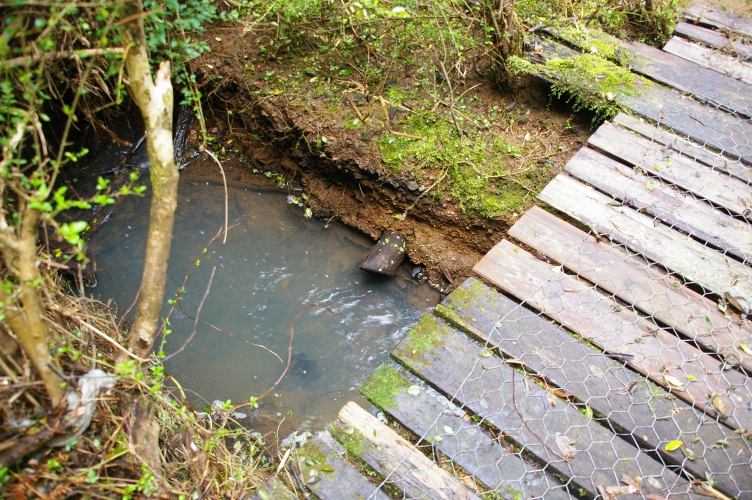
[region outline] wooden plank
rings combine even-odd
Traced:
[[[625,245],[633,251],[652,261],[657,262],[685,278],[688,282],[698,284],[708,291],[717,293],[748,313],[752,302],[752,270],[740,263],[728,258],[709,248],[674,231],[656,224],[653,218],[640,214],[629,208],[608,206],[613,200],[565,175],[560,174],[545,187],[538,198],[589,226],[598,234],[608,239]]]
[[[752,84],[752,67],[736,58],[712,49],[696,44],[687,41],[681,38],[673,37],[662,49],[665,51],[709,69],[742,81],[748,84]]]
[[[673,33],[696,41],[713,48],[721,50],[730,54],[738,56],[741,60],[752,61],[752,47],[744,43],[737,37],[734,39],[729,38],[726,34],[715,30],[707,29],[697,25],[684,22],[678,22]]]
[[[518,453],[510,453],[507,449],[507,443],[501,442],[480,430],[480,424],[473,422],[466,413],[443,396],[419,383],[417,384],[389,365],[381,365],[361,387],[360,392],[373,403],[389,414],[417,436],[426,437],[440,436],[442,441],[435,441],[435,446],[455,464],[482,483],[499,498],[531,498],[564,499],[570,498],[563,485],[549,473],[542,471],[540,466],[523,461]],[[407,393],[411,386],[418,388],[420,392]]]
[[[605,122],[588,140],[589,144],[628,163],[692,193],[700,198],[708,200],[727,209],[733,213],[741,215],[752,205],[752,188],[737,179],[729,177],[695,162],[684,156],[667,149],[649,140],[622,128]]]
[[[736,160],[712,152],[689,141],[685,138],[658,128],[642,120],[620,112],[613,120],[613,123],[633,131],[653,141],[664,145],[675,151],[679,152],[693,160],[730,175],[749,185],[752,181],[752,168]]]
[[[547,469],[568,479],[570,489],[576,491],[581,488],[587,495],[598,496],[598,488],[619,485],[623,476],[642,479],[643,493],[666,495],[666,491],[671,491],[671,498],[686,498],[689,487],[684,480],[625,440],[615,436],[610,430],[582,414],[576,407],[558,399],[495,356],[487,356],[488,350],[460,333],[435,316],[426,315],[395,348],[391,355],[445,395],[450,393],[457,404],[468,409],[515,441],[528,453],[547,463]],[[576,451],[576,455],[568,454],[568,442]],[[635,497],[631,495],[620,496],[620,500]],[[564,452],[560,445],[564,441]]]
[[[629,93],[617,93],[615,100],[620,106],[654,122],[659,123],[677,133],[747,164],[752,164],[752,144],[743,138],[752,137],[752,125],[749,121],[712,107],[707,106],[682,95],[677,91],[656,84],[645,87],[636,80],[636,91]],[[576,56],[577,53],[549,39],[539,44],[536,38],[536,47],[540,46],[545,58],[564,58]]]
[[[339,500],[343,498],[368,498],[376,500],[389,500],[388,496],[367,480],[341,457],[346,452],[326,430],[318,433],[307,441],[303,447],[298,450],[298,457],[296,461],[302,472],[301,479],[310,490],[321,500]]]
[[[735,219],[690,195],[680,192],[660,179],[647,174],[641,169],[635,170],[609,158],[589,148],[583,148],[565,165],[565,170],[572,175],[594,186],[628,205],[654,215],[672,227],[686,232],[693,237],[704,241],[728,254],[752,262],[752,228],[745,222]]]
[[[732,496],[752,491],[752,476],[749,463],[752,458],[752,443],[722,424],[705,419],[704,415],[682,401],[672,397],[660,387],[625,367],[621,362],[609,358],[583,342],[574,341],[571,335],[542,317],[470,277],[436,308],[436,313],[458,328],[503,352],[506,356],[523,361],[527,367],[581,401],[632,436],[640,448],[657,451],[668,464],[681,464],[696,477],[705,477],[705,472],[710,472],[717,483],[717,488]],[[682,450],[667,452],[664,445],[680,436],[688,436],[685,446],[697,455],[697,459],[685,461]],[[728,441],[729,447],[719,449],[715,444],[720,440]]]
[[[752,19],[742,18],[737,17],[715,8],[706,5],[692,4],[687,10],[685,17],[692,21],[720,28],[722,28],[738,32],[748,36],[752,36]]]
[[[617,47],[621,52],[620,60],[629,64],[630,70],[685,93],[691,94],[701,100],[747,118],[752,117],[752,86],[698,65],[682,58],[639,42],[628,42],[602,32],[580,27],[581,36],[572,32],[549,28],[547,32],[583,50],[591,51],[591,40],[597,40],[602,43]]]
[[[752,372],[752,357],[741,349],[744,342],[752,343],[752,324],[745,321],[728,307],[725,314],[718,308],[718,304],[683,285],[659,266],[651,265],[640,257],[629,253],[624,247],[600,241],[540,208],[532,207],[509,231],[510,235],[551,258],[573,272],[590,281],[624,301],[632,305],[638,310],[691,339],[704,349],[720,353],[729,364],[742,366]]]
[[[259,486],[251,497],[252,500],[297,500],[298,497],[276,478],[272,477],[263,484]]]
[[[438,499],[474,499],[474,494],[448,473],[421,453],[411,444],[368,412],[353,402],[348,402],[340,411],[338,415],[339,422],[333,424],[333,434],[350,452],[355,454],[385,478],[387,483],[396,485],[410,497]]]
[[[717,414],[711,400],[724,413],[718,417],[737,429],[752,429],[752,388],[747,387],[747,377],[737,370],[725,370],[721,362],[678,338],[597,291],[592,285],[562,272],[560,267],[546,264],[504,239],[492,249],[474,268],[475,272],[514,296],[611,354],[627,357],[629,366],[682,399],[711,415]]]

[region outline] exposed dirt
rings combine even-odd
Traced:
[[[306,83],[287,93],[267,77],[290,69],[291,64],[304,64],[294,57],[262,57],[239,29],[227,28],[208,33],[213,52],[204,56],[194,68],[204,93],[212,98],[213,109],[206,111],[210,136],[214,137],[210,145],[225,163],[230,182],[244,178],[251,171],[281,173],[291,194],[303,189],[314,216],[324,219],[338,219],[376,239],[388,229],[408,237],[407,254],[413,263],[427,266],[430,283],[445,292],[461,282],[484,253],[506,236],[506,231],[534,201],[535,196],[585,142],[590,131],[591,116],[575,115],[564,102],[552,102],[546,84],[533,80],[517,81],[513,92],[500,93],[492,78],[479,76],[454,79],[454,94],[469,94],[477,111],[498,118],[485,129],[504,136],[508,143],[526,145],[521,154],[510,156],[508,164],[513,176],[497,184],[500,197],[511,187],[524,189],[519,206],[505,214],[489,218],[462,204],[446,190],[432,189],[442,182],[440,169],[417,175],[411,169],[396,170],[386,167],[378,143],[392,131],[401,131],[400,124],[419,103],[408,99],[390,108],[379,98],[390,88],[409,89],[419,84],[409,68],[391,71],[379,88],[371,89],[364,83],[353,79],[343,83],[347,96]],[[365,124],[361,129],[351,130],[342,125],[357,119]],[[198,139],[194,130],[189,139],[194,147]]]

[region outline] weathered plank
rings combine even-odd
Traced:
[[[560,267],[544,263],[504,239],[498,244],[474,267],[474,271],[488,280],[609,353],[627,357],[629,366],[684,400],[709,414],[715,414],[717,409],[725,415],[727,423],[737,429],[752,429],[752,389],[746,386],[748,377],[735,370],[724,370],[721,362],[678,338],[597,291],[592,285],[562,272]]]
[[[617,47],[621,54],[620,59],[629,65],[631,70],[685,93],[693,95],[702,101],[721,107],[728,111],[747,117],[752,117],[752,87],[736,79],[723,75],[661,50],[639,42],[628,42],[599,31],[580,28],[581,35],[569,30],[560,30],[551,28],[548,32],[583,50],[590,50],[591,40],[595,39],[602,43]]]
[[[710,47],[738,56],[741,60],[752,61],[752,47],[746,44],[741,43],[739,39],[731,39],[722,32],[704,28],[697,25],[684,22],[678,22],[673,33],[699,42]]]
[[[648,175],[641,169],[633,169],[611,159],[589,148],[583,148],[565,165],[565,170],[572,175],[594,186],[626,204],[638,209],[642,209],[664,221],[670,226],[686,232],[695,238],[706,242],[728,254],[734,255],[742,260],[752,259],[752,228],[746,222],[735,219],[690,195],[678,191],[658,178]]]
[[[743,321],[737,313],[728,308],[725,314],[718,308],[718,304],[683,285],[659,266],[651,265],[640,257],[629,253],[624,247],[600,241],[540,208],[534,206],[510,229],[509,234],[605,290],[695,342],[704,349],[720,353],[731,365],[739,365],[752,372],[752,356],[744,352],[745,342],[752,344],[752,324]]]
[[[743,214],[752,204],[752,188],[737,179],[729,177],[695,162],[658,144],[622,128],[609,123],[605,123],[588,139],[588,143],[630,164],[678,186],[702,198],[721,206],[736,214]]]
[[[716,27],[738,32],[752,37],[752,19],[742,18],[737,17],[715,8],[705,5],[691,4],[684,15],[689,20]]]
[[[272,477],[263,484],[259,486],[251,497],[252,500],[297,500],[298,497],[276,478]]]
[[[395,348],[391,355],[441,392],[452,395],[456,403],[470,410],[520,445],[524,451],[549,464],[547,469],[568,478],[570,489],[582,488],[588,495],[599,496],[598,489],[619,485],[623,476],[642,479],[643,493],[666,495],[666,491],[672,491],[671,498],[686,498],[689,487],[685,481],[638,449],[595,421],[580,413],[577,408],[557,398],[495,356],[487,356],[488,350],[463,335],[433,315],[426,315]],[[634,498],[628,494],[620,498]]]
[[[625,367],[621,362],[607,357],[583,342],[574,341],[570,334],[542,317],[474,279],[470,278],[447,297],[435,312],[461,330],[498,349],[507,356],[523,361],[527,367],[581,401],[597,413],[601,414],[623,432],[630,434],[640,448],[660,453],[666,464],[681,464],[696,477],[705,477],[705,472],[711,473],[719,488],[729,495],[737,497],[752,493],[752,477],[750,466],[752,458],[752,444],[734,431],[719,423],[711,421],[682,401],[672,397],[660,387]],[[685,454],[679,449],[669,452],[665,450],[665,444],[678,438],[686,439],[685,447],[696,454],[697,459],[685,461]],[[717,446],[719,439],[729,443],[725,449]]]
[[[662,49],[665,51],[709,69],[742,81],[748,84],[752,84],[752,67],[736,58],[712,49],[696,44],[687,41],[681,38],[673,37]]]
[[[321,431],[311,438],[298,451],[299,460],[295,459],[302,472],[301,478],[307,488],[314,492],[320,500],[339,500],[345,498],[368,498],[376,500],[389,500],[388,496],[367,480],[340,456],[346,452],[327,431]]]
[[[731,159],[710,151],[672,133],[658,128],[642,120],[620,112],[613,120],[613,123],[633,131],[651,140],[669,147],[673,150],[683,154],[691,159],[715,169],[726,173],[748,184],[752,183],[752,168],[735,159]]]
[[[421,453],[411,444],[368,412],[353,402],[349,402],[339,411],[338,420],[332,427],[333,435],[343,444],[348,451],[359,457],[385,478],[387,483],[393,484],[406,493],[409,497],[439,499],[473,499],[473,493],[448,473]]]
[[[613,200],[561,173],[547,185],[538,197],[543,201],[577,219],[608,239],[625,245],[633,251],[652,261],[657,262],[685,278],[689,282],[698,284],[708,291],[717,293],[748,312],[752,303],[752,269],[674,231],[655,223],[654,219],[626,207],[614,207],[609,205]]]
[[[455,464],[482,483],[498,497],[507,499],[532,498],[565,499],[570,498],[562,484],[536,465],[523,461],[518,453],[510,453],[504,445],[480,429],[480,424],[473,422],[467,414],[443,396],[420,384],[416,384],[390,365],[381,365],[361,387],[360,392],[383,411],[388,413],[410,431],[421,437],[442,437],[433,444]],[[413,393],[407,390],[414,386]]]
[[[660,123],[664,126],[683,136],[715,149],[735,159],[739,159],[747,164],[752,164],[752,143],[744,138],[752,137],[752,124],[746,119],[703,104],[685,96],[675,90],[656,84],[645,87],[636,79],[634,92],[626,93],[617,92],[615,100],[620,106],[654,122]],[[547,38],[546,43],[540,43],[544,58],[560,58],[575,57],[577,53]]]
[[[359,265],[359,268],[366,271],[389,276],[393,276],[406,257],[405,248],[407,244],[406,238],[392,231],[385,231],[379,240],[366,254]]]

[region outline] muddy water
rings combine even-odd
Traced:
[[[408,265],[394,278],[377,277],[358,270],[357,264],[372,242],[366,237],[342,225],[306,219],[304,209],[288,202],[288,195],[268,188],[229,188],[229,222],[243,216],[229,233],[226,244],[217,239],[202,256],[202,251],[224,222],[224,194],[221,186],[181,181],[179,203],[169,266],[168,295],[175,294],[191,264],[200,258],[200,264],[191,274],[179,309],[171,317],[172,331],[164,350],[168,355],[181,347],[193,330],[194,317],[214,267],[215,276],[199,318],[240,338],[220,332],[199,322],[195,336],[182,353],[166,363],[166,370],[180,381],[195,408],[203,408],[216,399],[243,402],[266,391],[283,372],[285,364],[263,348],[252,346],[240,339],[267,347],[286,362],[291,322],[306,304],[321,303],[330,308],[308,309],[295,324],[291,366],[285,378],[255,411],[241,410],[249,415],[244,423],[265,433],[276,429],[281,419],[280,436],[296,428],[319,428],[328,423],[347,400],[362,401],[356,389],[376,367],[388,358],[388,352],[412,325],[439,300],[436,291],[410,280]],[[131,197],[122,201],[108,223],[104,224],[92,241],[100,281],[93,292],[105,301],[111,298],[122,311],[132,302],[139,285],[148,218],[149,199]]]

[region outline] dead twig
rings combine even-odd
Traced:
[[[226,178],[224,170],[221,163],[217,157],[210,151],[202,147],[202,152],[206,154],[212,158],[217,164],[220,170],[222,177],[223,181],[224,193],[224,205],[225,211],[224,226],[224,230],[223,245],[226,241],[228,230],[228,191]]]

